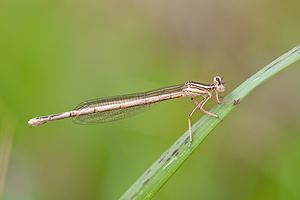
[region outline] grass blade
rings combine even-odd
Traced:
[[[193,141],[189,149],[189,135],[188,130],[172,145],[151,165],[123,195],[120,199],[149,199],[155,195],[166,182],[205,139],[216,126],[220,123],[219,119],[206,115],[204,115],[199,121],[194,124],[192,128],[193,136]],[[288,52],[275,60],[252,76],[224,98],[224,101],[235,99],[235,100],[239,99],[243,100],[253,89],[272,76],[300,59],[300,44]],[[227,104],[217,105],[209,111],[216,114],[224,119],[234,107],[229,103]]]

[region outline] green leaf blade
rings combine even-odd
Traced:
[[[221,121],[218,119],[208,115],[205,115],[193,125],[192,129],[193,137],[193,141],[189,149],[189,135],[188,130],[173,144],[151,165],[123,195],[120,199],[148,199],[152,198],[167,181],[204,140]],[[254,89],[272,76],[296,62],[300,60],[300,45],[298,45],[269,64],[256,73],[225,97],[223,101],[243,99]],[[228,115],[235,106],[231,103],[220,105],[215,105],[209,112],[215,113],[223,119]]]

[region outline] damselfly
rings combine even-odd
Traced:
[[[47,122],[72,117],[75,124],[92,124],[108,122],[117,120],[129,117],[151,108],[159,102],[182,97],[190,97],[191,99],[196,105],[188,116],[188,122],[190,139],[190,143],[192,142],[191,123],[190,119],[195,110],[198,109],[204,113],[222,120],[219,116],[210,112],[206,111],[203,107],[210,98],[215,98],[218,104],[233,102],[235,106],[239,101],[233,100],[222,102],[219,101],[219,93],[225,92],[225,87],[220,76],[215,76],[212,84],[206,84],[189,81],[183,84],[158,89],[146,92],[112,97],[95,99],[82,102],[72,111],[30,119],[28,123],[32,126],[37,126]],[[198,103],[194,98],[201,95],[204,98]],[[213,92],[216,95],[213,97]]]

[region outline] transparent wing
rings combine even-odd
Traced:
[[[78,116],[73,118],[73,122],[77,124],[93,124],[109,122],[118,120],[133,116],[147,110],[157,104],[158,103],[150,103],[152,104],[148,104],[131,107],[121,109],[117,109],[113,110],[105,111],[97,113],[93,113],[85,115]]]
[[[123,108],[95,113],[92,113],[75,117],[73,117],[73,122],[77,124],[92,124],[109,122],[133,116],[147,110],[157,104],[159,102],[153,102],[155,103],[144,104],[131,107]],[[182,90],[183,84],[181,85],[173,86],[159,89],[146,92],[120,96],[97,99],[92,100],[83,102],[78,105],[74,110],[80,110],[86,108],[91,108],[108,105],[118,103],[133,101],[141,99],[155,96],[168,93]]]

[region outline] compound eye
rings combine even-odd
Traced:
[[[221,78],[219,76],[215,76],[217,77],[214,77],[214,83],[218,84],[216,85],[221,85],[222,83]]]

